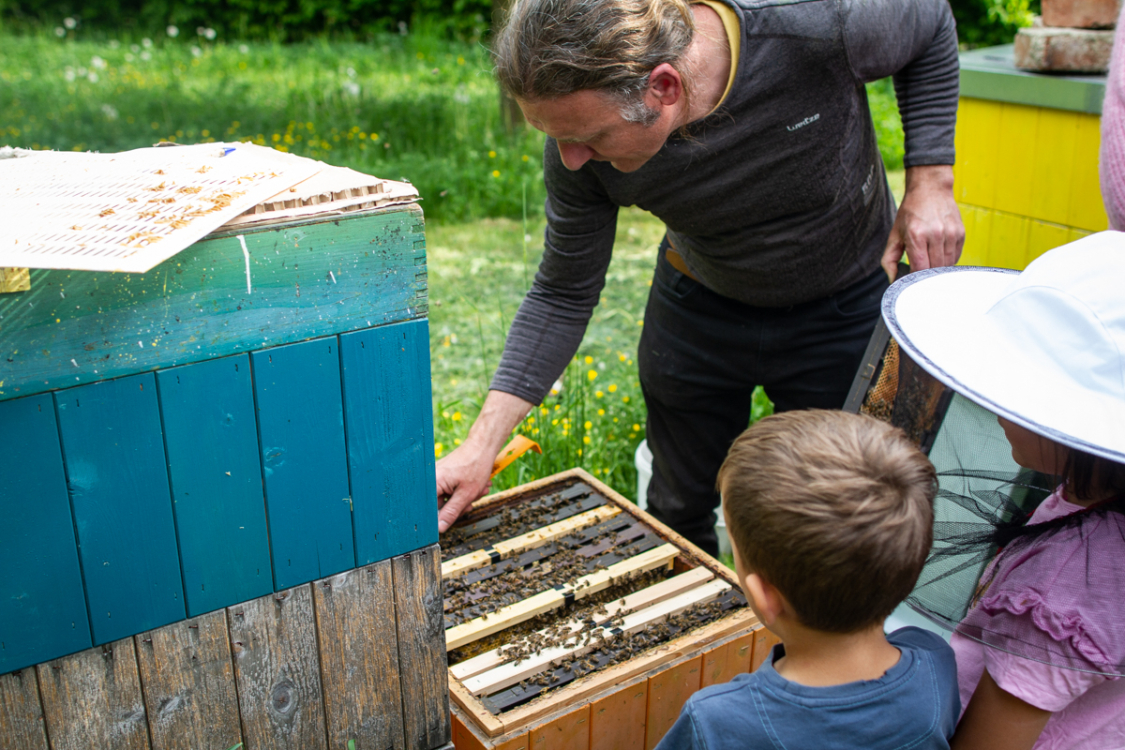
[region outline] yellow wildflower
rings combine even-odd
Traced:
[[[615,384],[610,384],[607,390],[611,393],[613,393],[617,391],[617,385]]]
[[[590,381],[594,381],[598,376],[597,370],[592,369],[588,371],[587,376]]]

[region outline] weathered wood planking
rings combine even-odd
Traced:
[[[557,718],[531,730],[529,738],[530,750],[590,750],[590,705],[584,705],[571,712]]]
[[[43,708],[52,750],[87,750],[91,748],[112,748],[116,750],[146,750],[150,749],[145,707],[139,678],[133,639],[128,638],[37,666]]]
[[[0,522],[0,674],[92,646],[58,432],[54,403],[50,395],[41,395],[0,403]]]
[[[700,656],[665,669],[649,679],[648,704],[645,746],[646,750],[652,750],[676,721],[683,706],[691,695],[699,690],[701,683],[702,657]]]
[[[440,572],[440,548],[434,544],[429,547],[392,559],[398,644],[399,665],[407,665],[400,671],[404,732],[407,750],[428,750],[449,742],[451,735],[448,701],[448,685],[443,613],[443,593]]]
[[[0,676],[0,748],[26,750],[47,750],[48,746],[38,689],[37,680],[34,668],[30,668]]]
[[[344,748],[349,740],[355,740],[357,750],[405,750],[403,715],[394,602],[394,583],[391,560],[387,560],[328,578],[313,585],[321,654],[320,662],[330,748]]]
[[[197,750],[201,748],[227,749],[241,741],[237,693],[235,688],[225,613],[220,611],[137,635],[135,640],[153,750]]]
[[[437,542],[436,489],[434,477],[433,423],[431,399],[428,322],[421,320],[340,335],[340,345],[357,563],[361,566]]]
[[[296,750],[319,750],[327,747],[312,589],[310,585],[304,585],[227,608],[227,612],[244,737],[247,749]]]
[[[275,590],[284,589],[355,567],[354,541],[345,444],[338,347],[338,339],[333,336],[251,353],[269,528]]]
[[[590,750],[643,750],[645,742],[645,726],[647,711],[648,689],[648,678],[643,678],[591,703]]]
[[[194,616],[266,594],[273,590],[249,356],[240,355],[161,371],[156,373],[188,616]]]
[[[243,231],[250,259],[244,255],[236,233],[215,235],[196,244],[143,275],[33,269],[30,290],[0,296],[0,400],[338,333],[423,317],[427,312],[425,250],[421,208],[412,205]]]
[[[94,641],[99,645],[186,617],[154,375],[144,374],[74,388],[54,394]]]

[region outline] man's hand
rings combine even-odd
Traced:
[[[467,508],[489,491],[491,471],[497,455],[513,430],[533,407],[531,403],[513,395],[498,391],[490,391],[485,403],[463,444],[436,464],[437,498],[439,509],[439,532],[445,532]]]
[[[895,280],[897,265],[904,253],[908,256],[911,270],[954,265],[959,259],[964,242],[965,233],[959,209],[953,197],[953,167],[946,165],[913,166],[906,170],[906,189],[887,243],[881,263],[891,282]]]

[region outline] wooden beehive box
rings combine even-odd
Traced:
[[[446,590],[446,637],[451,650],[449,687],[452,703],[454,745],[460,750],[499,749],[516,750],[653,748],[674,722],[687,698],[698,690],[758,667],[776,641],[745,605],[732,572],[586,472],[575,469],[492,496],[479,503],[453,530],[462,529],[460,539],[447,536],[442,539]],[[568,548],[589,560],[585,569],[575,569],[570,580],[508,605],[507,600],[522,593],[483,595],[455,582],[469,570],[492,581],[540,566],[573,567],[573,563],[550,562]],[[503,652],[529,631],[580,622],[587,617],[607,629],[604,642],[594,629],[589,643],[573,642],[515,661]],[[614,654],[625,654],[617,635],[636,632],[647,638],[643,623],[658,624],[693,600],[713,602],[714,612],[701,624],[675,626],[666,640],[647,647],[641,642],[629,648],[630,658],[614,664]],[[484,548],[465,534],[501,520],[518,535]],[[613,578],[601,614],[574,614],[585,598],[593,599],[606,578]],[[519,521],[539,513],[541,526],[527,533]],[[539,618],[521,621],[528,611],[541,611]],[[535,683],[537,670],[549,688]],[[611,588],[634,577],[626,589]],[[497,633],[475,641],[475,634]],[[549,569],[544,581],[553,582]]]
[[[0,295],[0,714],[0,748],[27,748],[254,748],[397,748],[427,750],[447,745],[450,736],[436,526],[424,229],[421,209],[414,203],[217,232],[143,274],[33,270],[24,291]]]

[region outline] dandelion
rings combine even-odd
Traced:
[[[598,398],[603,398],[604,394],[603,391],[599,390],[595,392],[595,397]]]
[[[461,413],[459,411],[455,411],[452,416],[452,421],[457,422],[461,421],[462,417]]]
[[[525,162],[529,162],[530,158],[529,155],[525,154],[522,157],[522,161]]]
[[[151,54],[148,50],[141,52],[140,57],[141,61],[147,61],[151,60]]]
[[[110,104],[106,103],[101,106],[101,110],[106,119],[112,121],[117,120],[119,116],[117,109]]]
[[[593,359],[592,356],[587,355],[584,359],[585,364],[589,365],[593,363]]]
[[[624,396],[622,399],[623,403],[628,404],[630,401],[630,397],[628,396]]]
[[[444,447],[441,442],[436,442],[434,448],[435,458],[441,458]]]
[[[625,362],[626,360],[626,355],[622,353],[619,353],[618,357],[620,362]]]
[[[361,88],[358,83],[349,80],[342,83],[342,88],[345,94],[353,98],[359,97],[361,90]]]
[[[541,407],[540,411],[541,415],[545,416],[549,414],[549,410],[545,407]]]
[[[632,430],[635,432],[639,432],[641,428],[640,425],[636,423],[632,425]]]
[[[462,443],[461,439],[457,438],[454,441],[454,445],[457,446],[458,446]]]
[[[560,421],[556,418],[552,420],[552,426],[557,426],[559,422]]]
[[[491,149],[488,153],[489,158],[496,158],[497,154],[497,152]]]
[[[166,32],[169,37],[173,38],[177,37],[179,33],[179,29],[174,25],[170,25],[166,27]]]
[[[591,440],[590,435],[589,437],[588,435],[583,437],[583,443],[588,445],[589,443],[590,445]]]
[[[492,173],[492,177],[497,178],[501,175],[499,170],[493,170]]]
[[[148,49],[152,47],[153,43],[151,39],[146,37],[142,39],[142,47]]]
[[[599,417],[600,416],[605,416],[605,410],[603,409],[599,409],[597,413]]]
[[[54,31],[57,37],[61,38],[66,36],[66,32],[65,28],[60,27],[56,27]]]
[[[583,452],[582,448],[577,450],[577,455],[580,456],[582,456]]]
[[[72,82],[76,79],[76,74],[73,68],[67,67],[64,73],[64,79],[68,82]]]
[[[593,425],[591,421],[587,421],[584,423],[584,427],[587,431],[588,430],[592,429]]]
[[[74,30],[78,24],[77,20],[72,17],[68,17],[64,19],[63,24],[67,30]]]
[[[193,57],[198,58],[202,56],[202,51],[200,47],[192,45],[190,49]]]
[[[465,63],[465,58],[462,56],[458,56],[457,59],[457,64],[460,65],[464,65]]]
[[[443,411],[442,413],[442,417],[448,419],[450,415],[448,411]]]
[[[206,28],[202,34],[208,41],[212,41],[217,37],[217,32],[212,28]]]
[[[530,415],[527,419],[528,424],[533,424],[535,423],[535,419],[534,415]]]
[[[591,369],[587,373],[587,377],[591,382],[595,380],[599,376],[596,370]]]
[[[87,79],[92,83],[98,83],[99,77],[97,73],[93,71],[90,71],[87,76]]]

